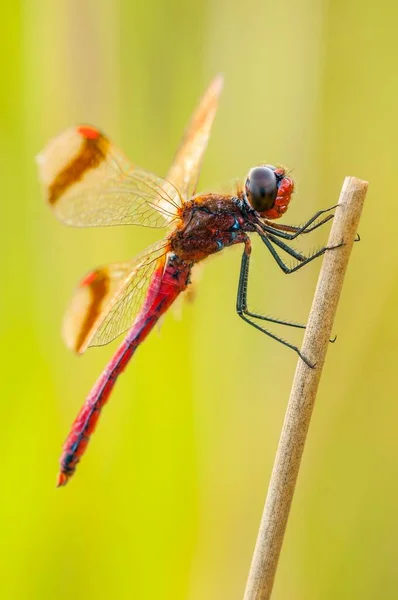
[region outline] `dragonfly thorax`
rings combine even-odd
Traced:
[[[170,236],[170,242],[171,248],[180,258],[189,262],[198,262],[224,248],[244,241],[246,237],[245,231],[256,231],[248,220],[240,198],[213,194],[206,194],[195,198],[185,204],[180,215],[181,220],[180,224]]]

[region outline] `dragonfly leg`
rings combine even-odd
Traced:
[[[280,241],[273,238],[273,236],[260,236],[262,240],[267,247],[277,264],[285,274],[290,274],[298,270],[312,261],[321,256],[328,250],[332,250],[340,247],[344,245],[344,242],[336,245],[322,248],[311,256],[307,257],[304,257],[286,244],[281,245]],[[293,257],[301,261],[299,264],[292,268],[289,268],[282,259],[274,247],[271,242],[275,243]]]
[[[246,241],[245,248],[242,257],[238,288],[236,309],[238,315],[246,322],[273,339],[277,341],[296,352],[301,359],[311,368],[315,367],[300,351],[298,347],[293,345],[256,323],[251,319],[256,317],[250,313],[247,307],[247,288],[249,272],[250,258],[251,248],[250,241]],[[295,325],[274,319],[270,319],[266,318],[265,320],[293,326]]]
[[[266,231],[274,236],[282,237],[283,239],[294,240],[298,235],[310,233],[333,218],[335,215],[329,215],[329,216],[315,224],[315,225],[304,230],[300,227],[278,224],[267,225],[261,228]],[[354,242],[359,242],[361,239],[359,233],[357,233]],[[292,236],[284,232],[291,231],[296,232],[296,234]]]
[[[281,240],[276,237],[272,235],[267,235],[269,236],[265,236],[270,240],[277,246],[283,250],[291,256],[300,262],[304,262],[308,257],[304,256],[301,252],[299,252]]]
[[[300,235],[310,233],[330,220],[335,216],[333,214],[329,215],[317,223],[310,227],[319,217],[328,212],[335,209],[337,205],[336,205],[326,209],[318,211],[305,223],[301,226],[293,226],[274,223],[270,221],[266,221],[261,224],[262,229],[267,232],[287,240],[293,240]]]

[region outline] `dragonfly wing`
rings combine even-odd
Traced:
[[[180,145],[175,156],[171,167],[167,175],[166,179],[176,186],[185,200],[189,199],[194,195],[202,163],[204,153],[206,149],[212,125],[217,111],[218,101],[223,85],[223,78],[221,74],[214,78],[209,87],[203,96],[190,121]]]
[[[148,172],[133,166],[115,146],[98,130],[88,126],[81,126],[66,131],[50,142],[37,158],[40,175],[49,205],[60,220],[69,225],[80,226],[100,226],[133,224],[151,227],[163,227],[169,224],[169,212],[176,214],[181,202],[178,190],[168,182]]]
[[[63,330],[64,338],[68,345],[81,355],[88,347],[106,345],[131,327],[136,317],[145,304],[154,273],[158,270],[163,271],[165,260],[168,250],[168,244],[163,240],[151,246],[132,261],[125,263],[118,263],[101,268],[90,273],[84,278],[76,291],[65,317]],[[151,290],[154,294],[157,290]]]
[[[102,314],[109,301],[113,296],[124,278],[129,274],[134,267],[133,261],[126,261],[128,262],[115,263],[98,268],[90,272],[82,279],[74,293],[64,317],[62,328],[62,332],[64,340],[68,348],[80,354],[83,345],[85,344],[88,336],[92,330],[93,326],[100,314]]]
[[[205,150],[206,150],[212,126],[217,110],[219,97],[223,87],[223,76],[219,74],[213,80],[203,96],[191,118],[167,175],[166,179],[177,187],[185,201],[194,195],[198,180]],[[192,275],[194,279],[189,287],[180,297],[174,305],[173,312],[178,316],[182,311],[182,305],[186,300],[191,301],[195,298],[196,282],[200,277],[203,269],[203,262],[195,266]]]

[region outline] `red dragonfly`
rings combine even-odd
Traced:
[[[319,220],[324,211],[319,211],[301,227],[275,224],[274,220],[286,213],[294,188],[294,184],[284,168],[260,164],[249,171],[245,183],[231,195],[212,193],[195,195],[196,185],[223,83],[221,76],[216,76],[196,109],[165,180],[135,166],[96,128],[85,125],[67,130],[51,141],[38,157],[40,176],[49,206],[60,220],[69,225],[80,227],[120,225],[138,225],[157,228],[168,227],[169,231],[165,238],[151,246],[133,260],[101,267],[91,272],[80,282],[65,318],[63,330],[66,344],[78,353],[83,353],[88,347],[106,345],[127,330],[126,337],[92,389],[72,426],[61,456],[58,486],[64,486],[73,474],[95,428],[100,414],[117,380],[138,347],[175,300],[189,285],[193,266],[209,256],[235,244],[244,245],[239,279],[236,310],[243,320],[292,349],[308,364],[297,347],[279,338],[258,322],[265,321],[303,328],[303,325],[263,316],[249,311],[247,301],[247,287],[251,249],[249,233],[257,233],[285,274],[295,271],[325,252],[325,247],[308,258],[292,248],[285,241],[311,231],[331,218],[332,214]],[[280,249],[299,261],[294,268],[289,269],[279,254]]]

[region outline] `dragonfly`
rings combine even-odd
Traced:
[[[75,420],[63,447],[57,485],[64,486],[74,473],[118,378],[138,348],[171,305],[190,286],[193,267],[208,257],[236,244],[243,244],[235,312],[247,323],[296,352],[309,367],[313,366],[297,347],[274,334],[267,327],[267,322],[302,328],[304,325],[262,315],[249,310],[247,295],[251,250],[250,234],[257,234],[284,273],[293,273],[324,253],[327,246],[307,257],[290,246],[288,242],[319,227],[333,217],[330,209],[318,211],[300,227],[275,223],[287,210],[294,191],[294,182],[284,167],[261,164],[250,169],[243,183],[230,194],[211,193],[195,194],[204,153],[207,146],[224,80],[219,74],[211,83],[194,112],[166,177],[162,178],[132,164],[116,146],[97,128],[87,125],[70,128],[49,142],[37,158],[39,173],[47,203],[58,218],[67,225],[81,227],[131,225],[166,229],[166,235],[132,260],[100,267],[88,273],[78,285],[64,319],[63,334],[67,346],[81,355],[90,347],[105,345],[127,331],[127,335],[91,390]],[[295,267],[288,267],[283,257],[283,252],[296,259]]]

